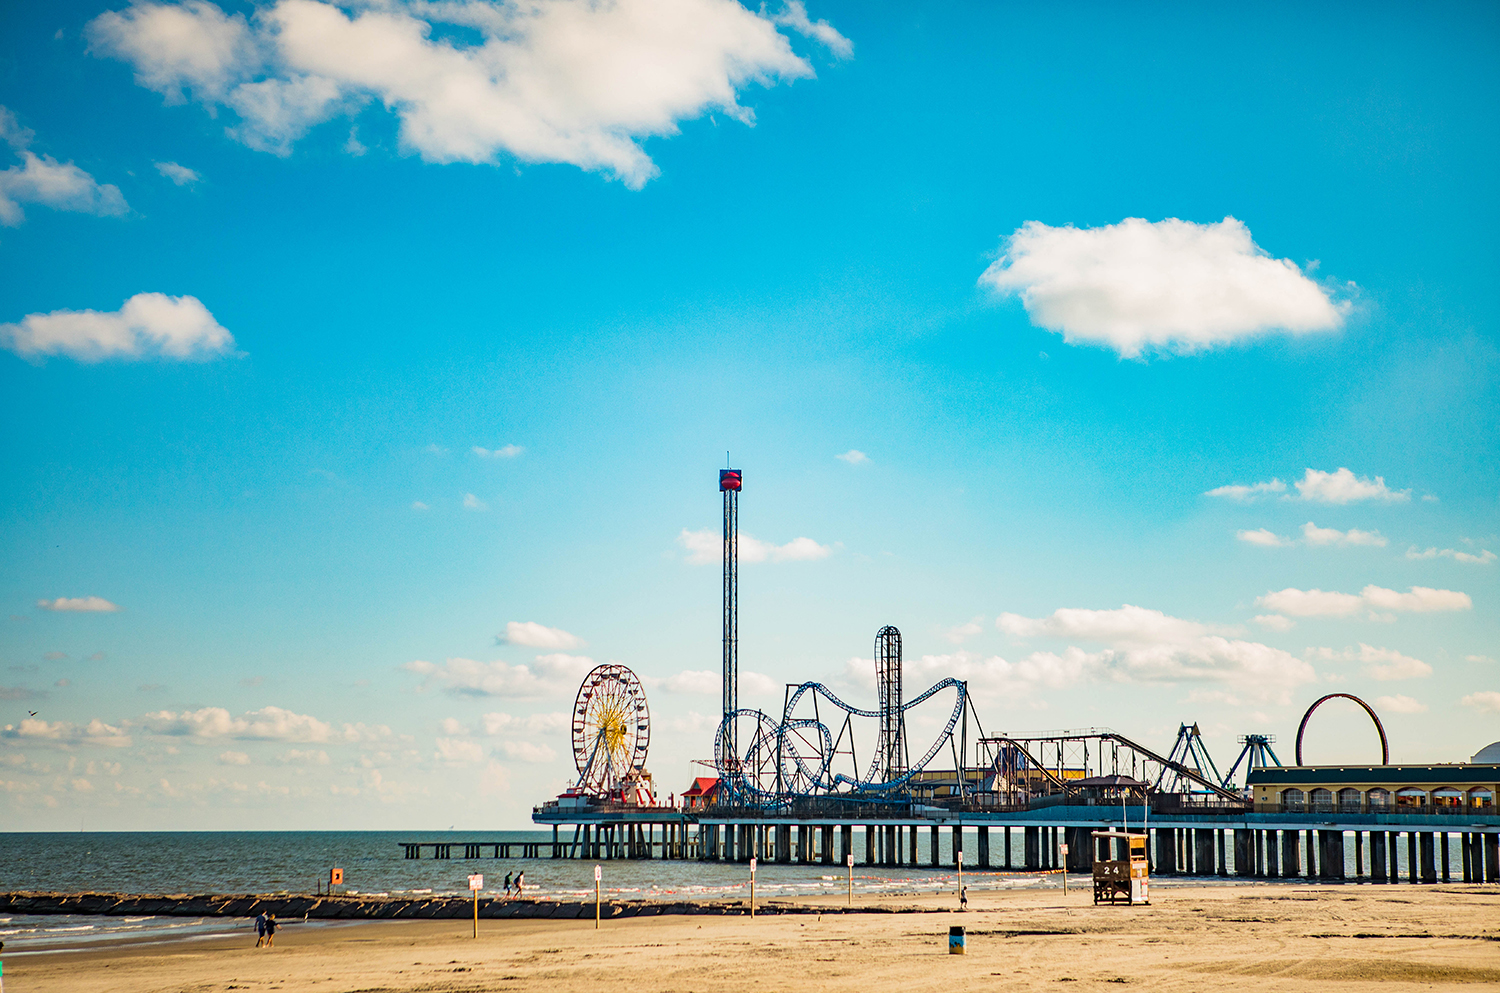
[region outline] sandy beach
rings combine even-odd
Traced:
[[[244,938],[73,950],[47,954],[6,956],[7,993],[308,990],[344,993],[379,991],[554,991],[845,990],[1059,989],[1058,983],[1135,985],[1152,990],[1242,989],[1304,991],[1309,980],[1355,988],[1438,989],[1500,984],[1500,893],[1492,886],[1380,887],[1375,886],[1157,887],[1151,907],[1093,907],[1087,890],[972,893],[968,913],[949,912],[952,896],[871,899],[874,904],[926,913],[643,917],[605,923],[597,932],[590,920],[482,921],[475,941],[468,921],[398,921],[284,928],[272,951],[257,951],[248,921]],[[968,955],[947,954],[947,933],[953,923],[968,928]]]

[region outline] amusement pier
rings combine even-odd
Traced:
[[[616,664],[598,666],[582,682],[571,718],[577,785],[533,810],[533,822],[552,827],[551,843],[405,843],[406,857],[504,857],[606,859],[689,859],[855,866],[966,867],[983,870],[1092,872],[1096,862],[1130,859],[1143,846],[1151,874],[1399,882],[1500,882],[1500,818],[1494,803],[1500,783],[1500,741],[1483,748],[1468,762],[1433,765],[1391,764],[1385,731],[1374,708],[1351,694],[1334,693],[1312,702],[1299,725],[1292,766],[1281,764],[1272,735],[1242,734],[1240,754],[1222,775],[1193,723],[1183,723],[1165,754],[1104,728],[1022,735],[986,734],[963,680],[948,678],[908,697],[903,688],[901,634],[895,626],[881,627],[874,644],[877,699],[872,707],[855,706],[816,682],[787,685],[781,713],[740,708],[738,700],[738,503],[744,480],[740,469],[718,474],[723,503],[723,711],[713,744],[712,771],[663,803],[646,767],[651,718],[643,686],[630,669]],[[1379,740],[1380,764],[1327,766],[1303,764],[1303,736],[1320,705],[1341,697],[1366,710]],[[906,714],[920,705],[947,716],[933,741],[910,741]]]

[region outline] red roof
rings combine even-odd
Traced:
[[[693,784],[689,789],[682,794],[683,797],[707,795],[716,789],[719,780],[714,777],[695,777]]]

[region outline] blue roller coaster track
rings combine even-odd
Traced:
[[[759,710],[739,709],[724,718],[716,737],[715,764],[725,794],[741,804],[772,807],[783,806],[800,797],[837,795],[847,798],[865,797],[873,801],[889,802],[893,795],[901,793],[927,766],[943,747],[950,743],[969,703],[967,683],[947,677],[900,707],[903,721],[906,713],[945,689],[955,689],[955,702],[943,728],[924,754],[894,777],[881,778],[880,755],[875,757],[862,777],[852,752],[852,730],[848,726],[850,717],[881,719],[881,712],[849,705],[820,682],[808,682],[790,687],[780,722]],[[835,771],[833,767],[838,754],[835,736],[820,718],[792,717],[798,704],[808,695],[816,712],[819,697],[843,715],[844,730],[851,736],[851,765],[856,775]],[[727,736],[725,724],[749,722],[754,726],[749,735]],[[742,747],[740,754],[725,754],[723,742],[737,739]]]

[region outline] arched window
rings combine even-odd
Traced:
[[[1310,792],[1309,800],[1312,808],[1319,811],[1331,811],[1334,804],[1334,794],[1326,788],[1316,788]]]
[[[1299,789],[1287,789],[1282,791],[1281,796],[1281,800],[1284,808],[1301,810],[1305,805],[1305,793]]]
[[[1354,788],[1345,788],[1338,791],[1338,807],[1341,812],[1359,812],[1361,808],[1361,792]]]
[[[1492,809],[1494,805],[1494,795],[1490,789],[1483,787],[1474,787],[1468,791],[1469,807],[1474,808]]]
[[[1455,808],[1462,806],[1462,794],[1459,790],[1449,787],[1436,789],[1432,794],[1431,804],[1435,807]]]
[[[1367,798],[1370,810],[1382,810],[1387,809],[1391,806],[1392,800],[1392,795],[1390,791],[1382,788],[1374,788],[1368,791]]]
[[[1407,788],[1398,791],[1396,795],[1396,808],[1419,807],[1425,805],[1427,795],[1424,790],[1413,788]]]

